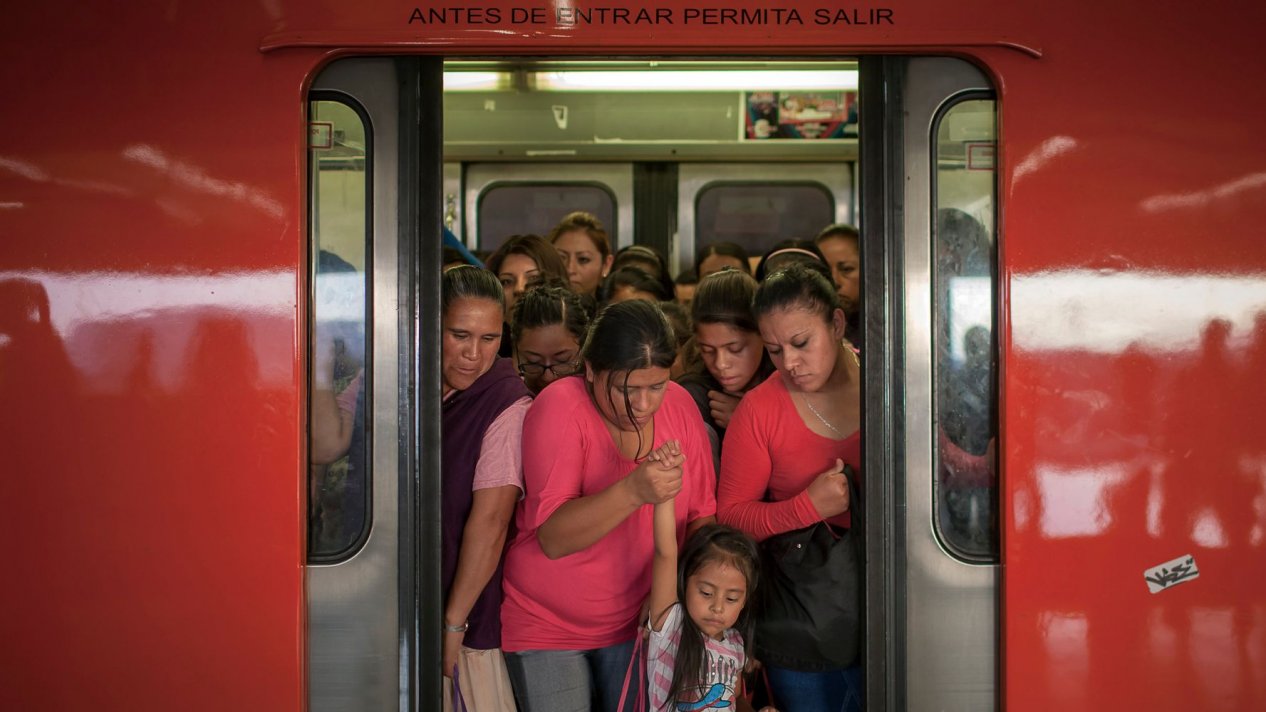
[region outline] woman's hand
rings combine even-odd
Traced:
[[[685,461],[685,457],[680,448],[680,444],[675,440],[664,444],[655,450],[625,478],[635,497],[644,504],[657,504],[674,498],[682,487],[682,465]]]
[[[709,390],[708,395],[711,417],[718,427],[724,429],[728,427],[731,418],[740,401],[740,396],[721,391]]]
[[[460,653],[460,649],[464,639],[464,632],[446,632],[444,634],[442,648],[442,675],[447,678],[451,678]]]
[[[807,489],[811,501],[818,513],[824,518],[832,517],[849,510],[849,491],[847,479],[843,472],[844,464],[842,460],[836,459],[835,464],[832,468],[818,475]]]

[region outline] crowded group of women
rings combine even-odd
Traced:
[[[760,635],[758,543],[825,522],[832,532],[847,532],[861,472],[857,232],[848,226],[829,226],[817,239],[782,242],[764,255],[753,272],[743,248],[723,242],[700,250],[692,278],[673,279],[662,256],[638,245],[614,253],[602,225],[591,215],[573,212],[547,236],[521,235],[508,239],[482,267],[447,266],[442,278],[444,675],[452,680],[453,708],[539,712],[634,709],[649,693],[653,709],[743,708],[757,679],[761,703],[787,712],[861,709],[860,667],[764,655]],[[683,544],[678,575],[651,573]],[[663,625],[674,626],[668,654],[655,644]],[[676,619],[661,609],[660,600],[681,604]],[[723,659],[738,674],[717,677]],[[694,287],[687,306],[673,297]],[[649,654],[642,648],[645,628],[650,627]]]

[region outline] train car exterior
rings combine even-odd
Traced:
[[[0,173],[0,394],[6,455],[4,536],[9,544],[0,629],[0,709],[438,709],[437,544],[437,285],[442,197],[440,57],[860,58],[863,87],[860,211],[864,234],[868,342],[866,446],[871,526],[867,674],[868,709],[1051,709],[1252,710],[1266,707],[1266,443],[1257,409],[1266,362],[1266,103],[1260,90],[1262,6],[1071,2],[1044,8],[995,1],[778,4],[749,0],[711,6],[682,0],[307,3],[268,0],[258,3],[28,3],[7,8],[0,38],[5,94]],[[954,678],[963,654],[952,635],[935,634],[956,612],[916,593],[952,571],[919,558],[946,552],[906,545],[933,527],[905,509],[913,468],[932,469],[930,387],[903,359],[926,350],[928,335],[909,325],[930,307],[913,274],[927,270],[931,208],[907,190],[910,167],[929,159],[921,96],[961,69],[997,99],[997,324],[1000,559],[972,572],[997,583],[991,618],[956,621],[993,642],[986,676]],[[388,201],[374,208],[373,293],[381,319],[375,408],[391,416],[375,433],[399,444],[380,463],[399,476],[375,486],[374,514],[401,516],[369,537],[393,542],[364,565],[388,583],[389,603],[355,582],[338,584],[319,602],[308,593],[336,569],[307,563],[308,401],[312,275],[307,107],[320,91],[341,92],[342,59],[407,57],[377,89],[395,123],[378,127],[397,161],[373,176]],[[386,666],[358,672],[374,690],[320,686],[332,666],[310,651],[323,640],[368,644],[357,621],[325,616],[329,600],[375,609],[372,626],[390,645],[364,652]],[[938,687],[920,689],[922,669],[936,670]]]

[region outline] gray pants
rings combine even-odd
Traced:
[[[514,693],[520,712],[589,712],[594,709],[603,712],[632,712],[640,693],[645,700],[646,673],[643,659],[629,667],[635,641],[590,650],[531,650],[505,654],[506,663]],[[624,709],[619,711],[619,702],[627,674],[628,688]]]

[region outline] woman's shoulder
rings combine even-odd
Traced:
[[[739,406],[750,404],[748,408],[765,407],[784,399],[787,389],[780,372],[775,371],[761,383],[746,393]]]
[[[668,381],[665,396],[660,408],[676,416],[682,413],[692,412],[697,415],[700,410],[694,393],[684,385],[673,381]],[[706,399],[706,390],[704,394]]]
[[[589,404],[588,393],[582,376],[574,376],[560,379],[550,384],[535,396],[529,411],[529,417],[567,418]]]
[[[775,371],[767,379],[744,395],[736,408],[726,432],[727,442],[732,431],[739,432],[744,431],[762,433],[759,437],[769,437],[775,430],[779,429],[789,400],[788,392],[779,372]]]

